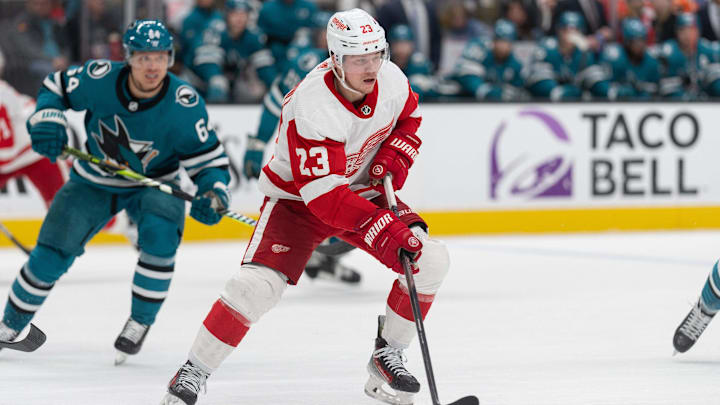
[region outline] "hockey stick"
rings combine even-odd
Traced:
[[[410,259],[405,252],[401,252],[400,254],[408,287],[412,310],[425,367],[428,383],[433,405],[441,405],[439,399],[426,336],[413,274],[411,266]],[[390,174],[384,178],[383,182],[386,198],[392,212],[399,217],[399,213]],[[477,397],[473,396],[467,396],[447,405],[479,405],[479,401]]]
[[[127,167],[123,165],[85,153],[77,149],[66,146],[63,151],[64,153],[96,165],[115,174],[120,175],[130,180],[133,180],[148,187],[155,188],[163,192],[174,196],[184,200],[192,202],[195,197],[190,194],[169,185],[135,172]],[[222,210],[221,214],[237,221],[251,226],[255,226],[257,222],[255,219],[246,216],[229,210]]]
[[[30,255],[31,249],[30,249],[23,245],[20,241],[16,239],[12,233],[0,222],[0,230],[7,238],[27,255]]]
[[[31,322],[29,331],[25,338],[19,341],[11,342],[0,341],[0,348],[6,348],[8,349],[26,352],[32,352],[42,346],[46,340],[46,335]]]

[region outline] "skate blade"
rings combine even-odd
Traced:
[[[114,363],[115,366],[118,366],[124,364],[128,358],[128,354],[127,354],[123,352],[117,351]]]
[[[365,386],[364,390],[367,395],[379,401],[392,405],[413,405],[413,400],[414,394],[400,391],[393,390],[382,380],[371,374]]]

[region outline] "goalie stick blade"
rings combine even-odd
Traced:
[[[46,340],[46,335],[41,330],[31,323],[29,332],[21,341],[11,342],[0,341],[0,348],[6,348],[8,349],[26,352],[32,352],[42,346]]]
[[[477,397],[473,396],[466,396],[452,403],[446,405],[479,405],[479,400]]]

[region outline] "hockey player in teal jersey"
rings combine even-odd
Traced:
[[[705,39],[699,39],[697,17],[691,13],[682,13],[676,19],[676,39],[672,39],[662,44],[660,50],[659,55],[663,70],[660,85],[660,96],[673,99],[692,100],[720,96],[720,45],[716,42],[711,42]]]
[[[504,19],[499,19],[494,26],[494,37],[491,42],[481,37],[472,38],[465,47],[461,56],[455,68],[454,77],[461,85],[466,94],[482,100],[516,100],[524,98],[522,66],[513,54],[513,43],[517,37],[515,26],[512,22]]]
[[[260,11],[257,22],[258,26],[268,37],[268,45],[271,50],[279,71],[282,72],[286,69],[288,47],[295,37],[296,32],[301,28],[306,27],[311,27],[313,24],[313,15],[317,12],[317,7],[313,1],[307,0],[268,0],[263,5]]]
[[[431,62],[421,53],[415,51],[414,36],[409,26],[402,24],[393,26],[387,36],[390,46],[390,53],[391,61],[399,67],[407,77],[413,90],[418,94],[420,100],[430,97],[437,96],[437,80],[431,75]]]
[[[578,12],[564,12],[560,17],[558,25],[558,38],[550,37],[542,39],[535,53],[526,84],[532,95],[536,97],[550,98],[552,100],[576,100],[581,98],[586,91],[591,97],[614,99],[617,93],[611,87],[604,69],[596,63],[596,59],[582,34],[585,24],[583,17]]]
[[[215,66],[222,66],[224,59],[224,55],[221,45],[222,35],[225,30],[225,20],[222,13],[214,7],[214,0],[196,0],[196,6],[183,21],[180,36],[180,46],[179,59],[188,70],[186,75],[195,87],[199,89],[208,102],[222,102],[227,101],[229,90],[229,82]]]
[[[225,55],[224,71],[234,77],[242,76],[247,65],[252,66],[263,83],[269,89],[277,74],[274,59],[266,44],[266,35],[257,28],[248,27],[249,14],[251,7],[249,0],[228,0],[226,4],[226,30],[222,36],[221,46]]]
[[[623,44],[608,44],[604,49],[601,56],[601,62],[610,73],[610,80],[617,89],[617,99],[647,100],[657,96],[660,78],[660,66],[658,61],[647,48],[646,44],[647,36],[647,30],[639,19],[627,18],[622,23]]]
[[[86,110],[87,150],[94,155],[121,163],[146,176],[177,184],[180,168],[184,169],[198,188],[190,213],[193,218],[208,225],[217,223],[221,217],[218,211],[228,207],[230,197],[227,190],[229,180],[228,159],[208,121],[205,105],[194,89],[166,71],[173,61],[172,37],[160,21],[138,20],[128,28],[123,37],[127,64],[93,59],[83,66],[48,74],[38,95],[36,111],[27,122],[34,150],[54,161],[58,158],[67,142],[65,109]],[[59,279],[84,251],[84,246],[114,214],[124,209],[138,225],[138,245],[140,252],[132,284],[130,316],[115,342],[118,352],[117,363],[124,361],[127,355],[138,352],[167,294],[173,274],[176,251],[182,237],[185,215],[185,202],[170,195],[111,174],[84,161],[75,160],[69,180],[56,195],[43,222],[36,245],[11,287],[0,327],[0,340],[12,340],[31,320]]]

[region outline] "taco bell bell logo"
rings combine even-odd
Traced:
[[[548,113],[535,109],[521,110],[512,120],[503,121],[497,129],[493,137],[490,152],[490,199],[495,200],[504,200],[511,199],[520,200],[537,199],[551,197],[568,197],[572,195],[572,178],[571,141],[567,133],[560,123]]]

